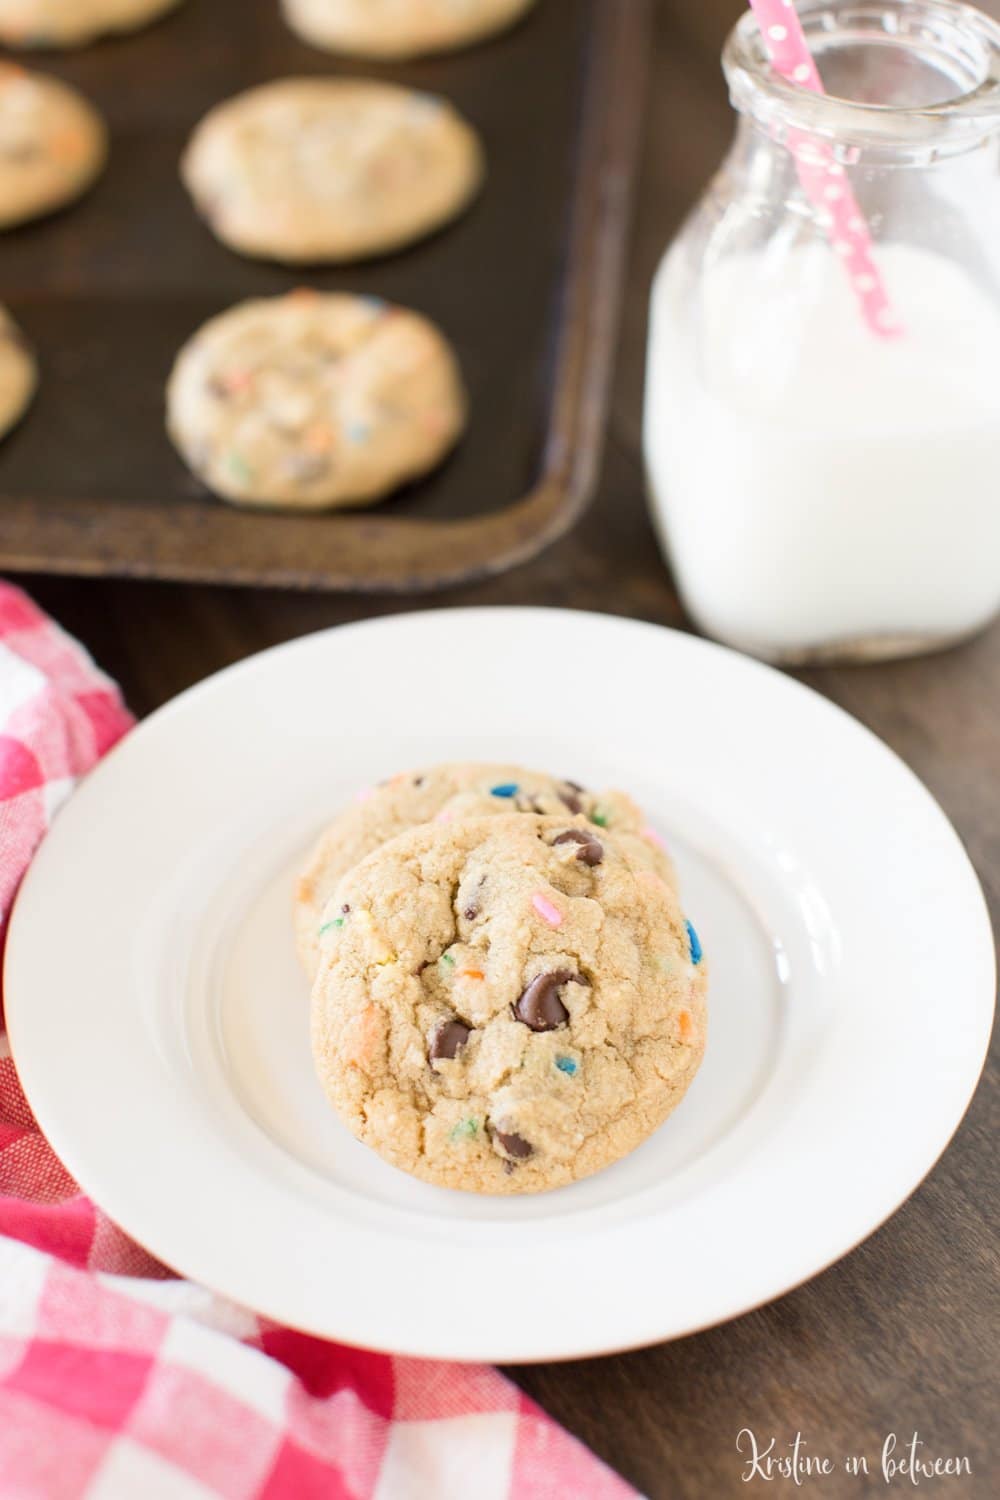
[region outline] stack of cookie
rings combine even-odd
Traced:
[[[596,795],[571,782],[512,766],[459,764],[402,774],[366,793],[323,834],[299,880],[295,909],[296,946],[312,982],[312,1044],[317,1073],[330,1102],[355,1135],[394,1165],[434,1184],[483,1193],[521,1193],[550,1189],[589,1175],[629,1153],[663,1122],[680,1101],[701,1063],[706,1035],[706,970],[698,937],[681,912],[673,865],[633,802],[619,791]]]

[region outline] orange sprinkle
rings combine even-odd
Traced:
[[[319,295],[318,291],[309,287],[297,287],[287,294],[289,298],[295,299],[301,301],[306,301],[316,299]]]
[[[371,1062],[384,1039],[384,1021],[379,1007],[370,1003],[348,1021],[344,1027],[346,1059],[351,1067],[363,1069]]]
[[[692,1017],[689,1011],[683,1009],[678,1016],[678,1028],[680,1039],[684,1044],[692,1040],[694,1033],[694,1025]]]
[[[483,980],[485,977],[482,971],[474,969],[464,969],[459,972],[459,977],[467,977],[476,980]]]
[[[307,451],[314,454],[321,454],[329,452],[333,445],[333,433],[331,427],[326,422],[315,422],[306,429],[304,436],[304,445]]]

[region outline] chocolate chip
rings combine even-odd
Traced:
[[[351,908],[348,903],[344,903],[341,908],[341,910],[344,914],[348,914],[350,912]]]
[[[557,992],[564,984],[572,982],[587,985],[587,980],[571,971],[563,969],[539,975],[530,982],[512,1008],[513,1016],[535,1032],[543,1032],[555,1029],[568,1021],[570,1014],[560,1000]]]
[[[558,794],[560,799],[563,803],[572,813],[577,814],[582,811],[582,802],[577,792],[570,783],[566,783],[563,787],[558,789]]]
[[[466,1043],[471,1033],[471,1029],[460,1021],[455,1020],[442,1023],[436,1030],[431,1041],[429,1056],[431,1060],[443,1059],[452,1060]]]
[[[497,1129],[494,1133],[496,1139],[511,1158],[526,1159],[533,1154],[533,1146],[517,1133],[504,1133]]]
[[[216,376],[211,376],[206,383],[206,387],[209,393],[214,399],[222,401],[228,400],[230,393],[228,388],[224,382]]]
[[[571,842],[579,846],[576,856],[577,860],[592,867],[601,863],[603,859],[603,846],[595,836],[584,830],[574,829],[565,832],[557,836],[553,841],[553,846],[559,845]]]
[[[284,471],[293,479],[305,483],[316,482],[330,472],[331,466],[330,459],[321,455],[302,452],[295,452],[286,456],[283,462]]]
[[[464,916],[467,920],[472,921],[476,919],[480,913],[478,906],[470,905],[464,909]]]
[[[421,776],[418,776],[413,779],[413,783],[414,787],[419,787],[423,785],[425,777]]]

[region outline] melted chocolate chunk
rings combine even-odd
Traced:
[[[429,1056],[431,1060],[445,1059],[452,1060],[466,1043],[471,1033],[471,1028],[456,1020],[442,1023],[436,1030],[431,1041]]]
[[[497,1129],[494,1136],[507,1154],[511,1157],[519,1159],[526,1159],[533,1154],[533,1146],[517,1133],[504,1133]]]
[[[553,841],[553,846],[559,845],[571,842],[579,846],[576,856],[577,860],[592,867],[601,863],[603,859],[603,846],[595,836],[584,830],[574,829],[565,832],[557,836]]]
[[[535,1032],[543,1032],[555,1029],[565,1024],[569,1018],[569,1012],[559,998],[558,991],[565,983],[587,984],[587,980],[571,971],[563,969],[539,975],[530,982],[512,1008],[513,1016]]]

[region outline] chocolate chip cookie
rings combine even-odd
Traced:
[[[378,786],[364,789],[356,802],[335,818],[314,847],[297,884],[294,912],[296,943],[301,961],[310,978],[315,974],[326,905],[342,877],[372,851],[399,834],[436,818],[444,825],[463,818],[518,813],[583,815],[594,830],[606,827],[634,842],[633,856],[675,884],[673,867],[656,834],[644,825],[643,815],[630,798],[620,791],[592,792],[576,783],[514,765],[466,762],[440,765],[397,775]]]
[[[32,48],[63,48],[83,45],[103,35],[133,30],[143,26],[177,4],[179,0],[0,0],[0,39],[6,46]]]
[[[294,263],[340,262],[395,250],[435,230],[465,208],[482,182],[483,154],[476,134],[444,99],[386,83],[349,79],[291,78],[256,87],[214,108],[196,128],[182,163],[182,177],[204,217],[221,240],[240,253]]]
[[[104,166],[107,149],[106,127],[95,109],[77,92],[57,78],[0,63],[0,229],[47,214],[78,197],[92,184]]]
[[[25,338],[2,306],[0,306],[0,437],[4,436],[19,419],[28,405],[35,390],[37,382],[37,369],[34,356]]]
[[[483,1193],[519,1193],[546,1190],[592,1174],[637,1147],[677,1106],[700,1065],[706,1035],[706,971],[699,943],[682,915],[674,887],[629,857],[613,834],[567,812],[567,817],[524,815],[427,824],[387,842],[346,875],[334,895],[312,998],[312,1045],[317,1072],[328,1098],[353,1133],[391,1163],[431,1183]]]
[[[282,0],[287,22],[308,43],[335,52],[382,59],[401,59],[462,48],[511,26],[535,0]]]
[[[457,440],[465,423],[466,399],[455,355],[441,333],[421,315],[374,298],[303,291],[242,303],[207,322],[180,351],[167,387],[167,431],[185,460],[216,494],[235,503],[311,510],[372,503],[437,465]]]

